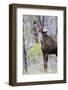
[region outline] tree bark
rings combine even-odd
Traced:
[[[25,43],[24,30],[24,26],[23,29],[23,58],[24,56],[23,60],[23,64],[24,70],[23,68],[24,73],[25,73],[29,72],[27,70],[27,65],[26,52],[25,47]]]

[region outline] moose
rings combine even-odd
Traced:
[[[43,30],[43,28],[39,21],[34,21],[33,24],[36,30],[38,36],[38,40],[41,46],[42,51],[44,60],[44,70],[46,70],[48,65],[47,66],[48,62],[48,54],[56,54],[57,56],[57,41],[54,41],[51,37],[47,35],[47,31],[46,29],[44,33]]]

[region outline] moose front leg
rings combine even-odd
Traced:
[[[43,54],[44,60],[44,71],[46,71],[48,66],[48,54],[43,53],[45,54]]]

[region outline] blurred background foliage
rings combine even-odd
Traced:
[[[43,57],[42,51],[40,47],[39,43],[37,43],[35,42],[33,46],[32,45],[32,49],[31,47],[27,52],[27,58],[33,62],[35,64],[37,62],[39,62],[37,61],[41,58],[38,58],[42,55]]]

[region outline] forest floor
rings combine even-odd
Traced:
[[[56,55],[48,55],[48,67],[47,67],[45,71],[44,69],[44,62],[42,62],[43,60],[39,60],[38,63],[33,64],[29,64],[31,65],[28,67],[28,74],[38,74],[51,73],[57,73],[57,59]],[[40,62],[40,61],[41,61],[41,62]]]

